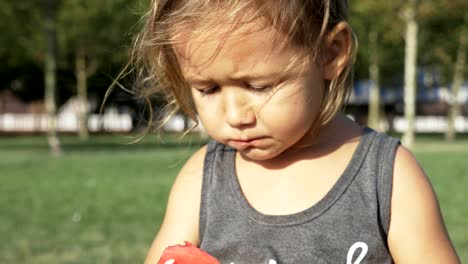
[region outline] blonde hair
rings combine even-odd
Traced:
[[[150,124],[147,128],[149,130],[155,121],[152,112],[152,98],[162,96],[167,103],[164,110],[164,115],[156,120],[159,125],[164,124],[172,116],[180,111],[188,115],[198,125],[197,114],[192,100],[191,93],[182,76],[173,47],[179,33],[176,29],[189,26],[193,30],[195,23],[208,20],[212,23],[202,23],[206,25],[215,25],[222,21],[232,21],[231,26],[235,27],[241,21],[252,21],[258,18],[264,18],[270,25],[287,38],[287,45],[293,45],[313,54],[313,60],[320,59],[321,45],[326,33],[338,23],[347,19],[347,0],[277,0],[273,1],[259,0],[152,0],[150,8],[143,18],[145,23],[140,33],[135,40],[130,61],[124,69],[118,78],[132,73],[136,76],[135,90],[136,94],[144,98],[149,106],[150,116]],[[325,90],[320,113],[316,123],[325,124],[330,121],[335,114],[342,109],[350,94],[352,79],[352,67],[357,48],[356,39],[352,33],[353,41],[351,59],[338,77],[327,83]]]

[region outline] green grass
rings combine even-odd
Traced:
[[[71,136],[62,137],[65,154],[59,158],[49,156],[45,137],[0,137],[0,263],[141,263],[161,221],[169,189],[179,169],[192,152],[202,144],[203,140],[189,136],[179,144],[175,136],[164,136],[164,142],[156,140],[155,136],[149,135],[140,142],[130,145],[131,139],[121,136],[93,136],[89,141],[84,143]],[[418,137],[415,153],[431,179],[438,196],[449,232],[464,263],[468,261],[468,191],[468,137],[447,145],[440,136]]]
[[[428,175],[437,194],[447,228],[451,238],[463,263],[468,263],[468,208],[467,204],[468,198],[468,141],[466,138],[450,143],[446,143],[442,141],[422,138],[415,147],[414,153]]]
[[[61,157],[55,158],[49,156],[45,139],[36,137],[18,138],[0,138],[0,216],[0,263],[141,263],[160,223],[167,198],[169,188],[180,167],[200,143],[196,142],[187,145],[187,140],[179,146],[173,136],[163,143],[158,143],[149,136],[141,142],[131,145],[123,145],[131,140],[118,136],[114,137],[97,137],[84,144],[71,137],[63,138],[65,155]]]

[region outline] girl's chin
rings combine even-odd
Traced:
[[[242,150],[238,150],[238,151],[243,157],[245,159],[253,161],[265,161],[270,160],[276,157],[281,153],[277,151],[260,149],[250,147],[252,148],[247,148]]]

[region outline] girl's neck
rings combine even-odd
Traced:
[[[337,145],[342,145],[357,138],[359,138],[362,133],[362,129],[359,125],[342,113],[338,113],[330,122],[317,129],[317,130],[305,135],[300,141],[286,151],[286,152],[307,151],[311,153],[316,152],[321,152],[322,149],[327,149],[332,148]]]

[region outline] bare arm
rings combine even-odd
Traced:
[[[390,225],[388,240],[390,251],[396,263],[446,263],[444,264],[461,263],[450,240],[442,218],[440,210],[436,196],[426,175],[413,156],[408,150],[400,146],[397,151],[394,169],[393,189],[391,211],[392,211]]]
[[[201,192],[203,168],[203,162],[206,150],[205,146],[192,156],[183,167],[176,179],[171,190],[164,219],[159,231],[155,239],[152,244],[145,261],[145,264],[156,264],[161,256],[164,249],[169,246],[177,244],[182,244],[185,240],[195,245],[199,245],[199,236],[198,232],[199,220],[199,215]]]

